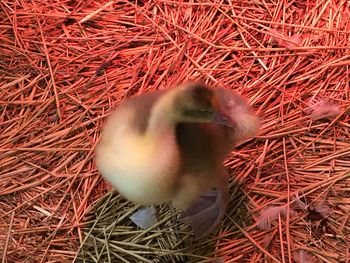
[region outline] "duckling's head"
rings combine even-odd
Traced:
[[[220,105],[219,97],[217,92],[201,83],[187,83],[182,85],[175,89],[176,94],[173,103],[175,118],[181,122],[206,123],[214,122],[222,124],[229,126],[233,126],[233,123],[231,123],[231,119],[225,111]]]
[[[231,90],[220,88],[222,89],[218,89],[218,94],[220,102],[225,110],[231,118],[233,120],[232,123],[235,123],[234,129],[230,130],[233,135],[233,141],[237,142],[252,136],[256,135],[259,129],[260,125],[260,121],[244,98],[236,92]]]

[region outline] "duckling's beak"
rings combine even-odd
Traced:
[[[213,118],[213,122],[222,125],[227,126],[233,128],[235,125],[235,121],[227,114],[221,111],[215,111],[214,114]]]

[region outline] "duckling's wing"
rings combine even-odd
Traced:
[[[195,234],[196,239],[200,239],[208,235],[218,226],[225,214],[228,204],[228,176],[226,171],[222,176],[217,191],[212,190],[207,192],[203,194],[181,215],[180,220],[185,223],[191,226]]]

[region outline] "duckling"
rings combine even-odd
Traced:
[[[143,205],[161,204],[170,201],[177,208],[183,210],[182,220],[192,226],[197,238],[201,238],[207,235],[218,225],[226,210],[228,199],[228,176],[223,165],[223,161],[227,154],[232,148],[235,142],[256,132],[258,120],[249,110],[238,94],[222,89],[211,89],[200,83],[186,83],[170,90],[147,93],[130,99],[121,104],[110,117],[106,123],[99,143],[96,148],[96,163],[100,172],[124,197],[133,202]],[[216,186],[218,192],[205,193]]]

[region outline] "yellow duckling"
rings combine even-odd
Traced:
[[[130,99],[121,104],[108,120],[105,126],[99,143],[96,149],[96,158],[97,166],[102,175],[125,197],[129,200],[142,205],[150,205],[159,204],[169,201],[177,208],[183,210],[182,220],[192,226],[197,238],[205,237],[218,225],[226,210],[228,199],[228,177],[222,163],[227,154],[233,147],[234,143],[243,138],[252,135],[257,131],[258,120],[249,110],[246,104],[239,95],[231,91],[222,89],[211,89],[200,83],[188,83],[165,91],[144,94]],[[206,191],[217,187],[219,192],[205,195]]]

